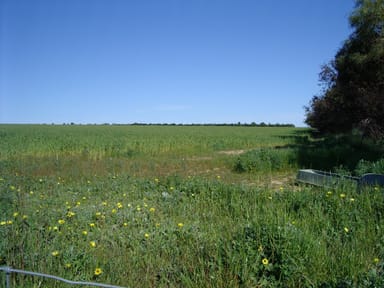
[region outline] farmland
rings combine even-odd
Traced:
[[[56,275],[73,280],[92,281],[132,287],[383,287],[384,231],[384,196],[380,187],[373,187],[358,194],[353,187],[337,186],[329,189],[295,185],[294,178],[298,168],[338,169],[356,174],[359,160],[376,161],[384,156],[381,146],[354,140],[349,144],[342,139],[329,141],[311,139],[308,129],[285,127],[186,126],[35,125],[0,125],[0,265]],[[12,281],[20,287],[40,287],[42,279],[12,275]],[[44,280],[43,287],[68,287],[50,280]]]

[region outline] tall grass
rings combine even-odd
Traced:
[[[297,130],[259,130],[251,128],[217,129],[213,127],[165,127],[146,130],[141,127],[71,127],[39,126],[33,127],[1,126],[0,180],[0,265],[57,275],[68,279],[100,282],[131,287],[384,287],[384,219],[384,190],[376,186],[357,194],[355,187],[341,186],[328,190],[296,185],[288,181],[274,186],[267,182],[281,173],[294,173],[299,164],[295,155]],[[12,282],[19,287],[67,287],[62,283],[12,274]],[[120,143],[114,154],[104,150],[106,143]],[[216,153],[236,149],[250,151],[240,155]],[[134,147],[132,154],[126,155],[127,147]],[[243,167],[245,171],[233,171],[236,166]],[[287,145],[283,150],[269,147]],[[209,173],[198,174],[200,169],[207,169]],[[95,151],[101,151],[97,157],[92,156]],[[0,275],[0,283],[4,283],[4,275]]]
[[[382,216],[384,209],[383,191],[375,190],[358,194],[353,190],[341,187],[328,191],[323,189],[282,187],[275,191],[267,189],[226,184],[219,179],[210,181],[197,178],[183,179],[176,177],[160,179],[139,179],[122,176],[96,177],[80,182],[72,182],[62,178],[29,179],[18,176],[1,178],[1,206],[3,210],[0,226],[2,240],[0,248],[1,264],[29,270],[45,272],[76,280],[92,280],[132,287],[322,287],[379,287],[383,285],[384,223]],[[25,287],[32,287],[40,281],[15,276],[14,281]],[[49,283],[50,287],[61,287],[60,284]],[[98,267],[103,272],[99,275],[94,274]]]

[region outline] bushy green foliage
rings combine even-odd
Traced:
[[[384,174],[384,159],[381,159],[377,161],[368,161],[363,159],[361,160],[360,160],[355,170],[357,175],[362,175],[367,173],[371,173]]]
[[[293,161],[295,153],[290,149],[257,149],[246,152],[238,157],[234,166],[234,170],[237,172],[264,172],[279,171],[290,168],[295,165]]]
[[[320,80],[324,87],[321,96],[314,96],[307,110],[306,123],[324,133],[336,133],[350,131],[354,128],[359,128],[365,135],[374,139],[384,138],[384,100],[383,96],[384,90],[384,28],[384,0],[358,0],[350,18],[350,24],[353,30],[351,34],[337,53],[334,59],[328,65],[324,65],[320,74]]]

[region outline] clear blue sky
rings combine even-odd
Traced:
[[[331,60],[351,31],[348,22],[348,17],[354,6],[354,0],[323,0],[319,1],[299,0],[66,0],[0,0],[0,123],[131,123],[135,122],[156,123],[225,123],[250,122],[291,123],[302,127],[305,113],[303,106],[307,105],[314,94],[319,94],[318,77],[321,65]]]

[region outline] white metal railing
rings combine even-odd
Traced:
[[[10,277],[12,273],[17,273],[27,275],[35,276],[53,279],[59,281],[64,282],[68,284],[75,285],[92,286],[96,287],[115,288],[125,288],[123,287],[106,284],[91,282],[73,281],[62,278],[57,276],[46,274],[16,269],[6,266],[2,267],[0,267],[0,271],[4,271],[6,275],[6,288],[10,288],[11,286],[10,281],[11,283]]]

